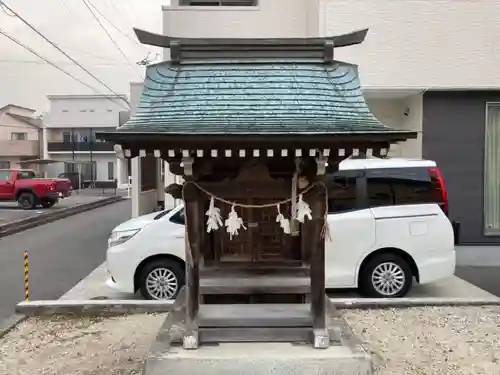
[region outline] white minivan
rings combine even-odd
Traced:
[[[448,218],[448,204],[446,192],[440,172],[434,161],[401,159],[355,158],[340,162],[339,171],[327,177],[326,181],[330,186],[328,219],[332,241],[326,240],[326,288],[358,288],[363,295],[374,297],[404,297],[411,288],[413,281],[423,284],[452,276],[455,270],[455,245],[458,235]],[[138,289],[146,299],[174,299],[185,282],[184,259],[184,244],[185,234],[183,205],[172,209],[153,213],[132,219],[116,227],[112,232],[108,242],[107,265],[110,275],[107,285],[122,292],[135,293]]]

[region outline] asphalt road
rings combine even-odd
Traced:
[[[467,267],[457,267],[455,274],[459,277],[468,282],[475,285],[480,288],[500,297],[500,267],[487,267],[483,266],[479,267],[475,266],[469,266]]]
[[[0,202],[0,225],[8,223],[12,221],[24,219],[29,217],[52,212],[71,207],[92,202],[100,199],[109,197],[110,195],[102,197],[95,195],[74,195],[74,196],[61,200],[57,204],[50,208],[40,208],[33,210],[24,210],[20,208],[16,202]]]
[[[105,260],[105,254],[107,238],[113,228],[130,217],[130,200],[126,200],[73,216],[0,239],[0,320],[13,314],[16,303],[24,299],[24,288],[23,253],[26,249],[29,253],[30,295],[32,299],[57,299],[91,272]]]

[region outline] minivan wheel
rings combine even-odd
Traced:
[[[386,254],[377,255],[366,264],[361,271],[359,279],[359,287],[361,294],[368,297],[383,298],[394,298],[403,297],[408,293],[411,288],[413,280],[412,272],[408,263],[401,257],[395,254]]]
[[[185,276],[184,271],[178,263],[167,259],[153,261],[145,265],[141,272],[139,288],[141,294],[145,299],[152,300],[170,300],[176,298],[185,282]]]

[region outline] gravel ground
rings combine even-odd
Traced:
[[[356,334],[373,354],[378,375],[500,375],[500,307],[426,307],[420,308],[373,310],[345,310],[340,312]],[[65,317],[43,318],[33,318],[25,321],[0,340],[0,374],[13,375],[138,375],[142,373],[143,361],[166,315],[135,315],[107,318],[69,318]]]
[[[65,317],[43,318],[32,318],[21,323],[12,331],[0,340],[0,374],[11,375],[67,375],[137,375],[142,374],[142,366],[144,357],[150,348],[166,315],[148,315],[142,314],[108,318],[71,318]]]
[[[377,375],[421,375],[500,375],[500,307],[424,307],[420,308],[378,310],[343,310],[342,315],[357,336],[365,343],[365,347],[371,351],[374,357]]]

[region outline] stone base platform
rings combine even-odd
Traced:
[[[372,360],[360,343],[352,334],[350,329],[334,309],[329,307],[329,329],[338,333],[342,339],[336,345],[332,345],[327,349],[314,349],[311,344],[273,343],[223,343],[211,345],[207,344],[201,346],[196,350],[184,350],[180,344],[184,328],[183,323],[184,311],[172,311],[166,319],[145,361],[144,375],[268,375],[372,375]]]
[[[279,375],[372,375],[372,363],[368,355],[353,352],[348,346],[333,346],[327,349],[313,349],[310,345],[301,346],[284,343],[227,343],[216,346],[205,346],[193,351],[185,350],[180,347],[171,348],[168,352],[147,359],[144,374],[151,375],[236,375],[265,375],[270,374]]]

